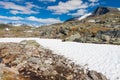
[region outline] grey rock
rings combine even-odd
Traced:
[[[93,80],[107,80],[107,78],[100,73],[98,73],[95,71],[88,71],[88,77],[92,79]]]
[[[80,39],[81,37],[79,33],[75,33],[77,34],[71,35],[71,36],[66,38],[65,40],[70,41],[75,41],[76,39]]]

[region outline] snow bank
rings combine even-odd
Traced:
[[[120,8],[117,9],[120,11]]]
[[[91,13],[87,13],[89,14],[86,14],[82,16],[79,18],[77,19],[80,20],[84,19],[91,15],[93,14]]]
[[[30,38],[0,38],[0,42],[19,42],[23,40],[35,40],[41,44],[41,45],[54,51],[56,54],[63,55],[68,58],[73,60],[76,63],[82,65],[88,65],[88,67],[90,70],[94,70],[102,73],[107,76],[110,80],[120,80],[120,46],[116,45],[97,44],[80,43],[72,42],[62,42],[61,40],[49,39]]]

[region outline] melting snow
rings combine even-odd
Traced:
[[[62,42],[61,40],[49,39],[30,38],[2,38],[1,37],[0,42],[19,42],[23,40],[35,40],[41,44],[43,46],[52,50],[53,50],[54,53],[61,55],[63,55],[68,58],[73,60],[76,63],[81,65],[85,65],[87,64],[89,69],[92,70],[94,70],[102,73],[107,76],[110,80],[120,80],[120,47],[119,45],[115,45],[99,44],[91,44],[85,43],[69,42]]]
[[[93,14],[91,13],[87,13],[89,14],[86,14],[82,16],[79,18],[77,19],[80,20],[84,19],[91,15]]]
[[[120,8],[117,9],[120,11]]]
[[[5,28],[6,32],[7,31],[11,30],[9,28]]]

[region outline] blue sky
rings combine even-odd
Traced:
[[[0,22],[9,23],[9,22],[18,23],[24,23],[36,25],[45,25],[57,23],[62,22],[70,18],[78,16],[82,16],[83,15],[91,12],[98,6],[107,6],[119,8],[120,6],[120,1],[118,0],[0,0]]]

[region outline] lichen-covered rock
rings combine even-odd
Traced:
[[[74,41],[81,38],[80,34],[79,33],[75,33],[77,34],[71,35],[71,36],[66,38],[65,40],[70,41]]]
[[[28,40],[25,40],[20,42],[21,45],[25,45],[25,47],[39,47],[40,46],[36,41],[32,40],[26,41]]]

